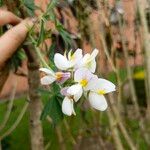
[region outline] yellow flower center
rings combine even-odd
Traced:
[[[106,94],[105,90],[98,90],[97,93],[101,95],[102,95]]]
[[[80,82],[80,83],[84,88],[88,83],[88,81],[86,79],[82,79]]]
[[[58,72],[54,75],[56,75],[56,78],[58,81],[62,79],[63,75],[63,73],[62,72]]]

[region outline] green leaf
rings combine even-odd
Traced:
[[[54,9],[56,6],[58,2],[58,0],[50,0],[52,1],[48,4],[46,12],[44,13],[43,18],[46,18],[44,19],[49,20],[50,18],[51,21],[55,21],[56,17],[54,10]]]
[[[53,123],[56,124],[60,122],[63,118],[63,114],[61,110],[61,105],[60,101],[62,101],[59,96],[58,98],[57,95],[53,95],[50,99],[45,106],[41,116],[41,120],[44,120],[47,116],[48,114],[52,119]]]
[[[44,26],[44,22],[45,21],[41,20],[40,28],[40,32],[39,37],[37,41],[37,46],[39,46],[45,39],[45,33]]]
[[[0,1],[0,8],[3,4],[3,1],[1,0]]]
[[[52,44],[49,50],[49,57],[50,61],[52,61],[53,63],[54,59],[55,49],[56,45],[54,44]]]
[[[24,53],[23,49],[18,49],[13,55],[9,61],[11,69],[13,69],[17,70],[18,67],[22,65],[21,64],[22,60],[26,58],[25,51]]]
[[[44,120],[47,116],[48,114],[52,119],[53,123],[56,124],[60,122],[63,118],[63,115],[61,106],[63,98],[63,96],[61,96],[60,91],[59,93],[60,89],[59,85],[58,85],[55,83],[53,83],[52,86],[51,96],[49,100],[44,107],[43,111],[41,115],[41,120]]]
[[[56,27],[56,28],[58,31],[63,40],[64,40],[66,48],[66,49],[70,48],[68,47],[71,46],[71,39],[70,35],[66,30],[62,24],[57,20],[55,23]]]
[[[50,0],[52,1],[48,4],[47,11],[52,11],[50,10],[54,9],[58,2],[58,0]]]
[[[38,90],[39,93],[47,95],[50,95],[50,91],[46,89],[43,89],[41,86]]]
[[[23,0],[23,3],[27,10],[27,12],[30,16],[34,16],[34,12],[36,7],[35,8],[34,0]]]
[[[54,43],[50,46],[48,54],[50,64],[49,64],[51,68],[55,71],[57,70],[57,69],[54,62],[54,57],[56,44]]]
[[[49,100],[45,105],[41,115],[40,119],[43,120],[46,118],[50,111],[51,107],[51,100]]]
[[[52,87],[53,94],[57,96],[59,93],[60,95],[60,88],[58,84],[54,83],[53,82]]]

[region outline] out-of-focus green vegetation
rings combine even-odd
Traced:
[[[67,121],[70,129],[69,133],[65,126],[63,122],[62,122],[57,125],[61,128],[60,132],[62,133],[63,139],[68,150],[69,149],[73,149],[73,138],[76,140],[80,133],[83,135],[81,136],[87,138],[94,137],[97,131],[104,139],[110,143],[112,142],[111,133],[110,135],[109,121],[106,112],[101,112],[93,111],[89,109],[88,110],[84,109],[78,109],[78,106],[76,111],[77,115],[72,117],[67,117],[63,118]],[[2,140],[2,145],[4,150],[10,150],[8,149],[15,150],[20,149],[25,150],[30,149],[30,145],[29,124],[28,118],[29,116],[29,112],[27,111],[23,118],[15,130],[8,136]],[[49,121],[45,120],[43,121],[44,141],[45,145],[50,144],[49,149],[52,149],[59,150],[61,145],[59,143],[58,138],[56,132],[56,127],[48,122]],[[139,149],[145,150],[149,149],[148,148],[144,140],[141,136],[139,129],[138,121],[137,119],[133,119],[127,118],[124,115],[125,124],[128,130],[130,135],[137,144],[138,142]],[[26,100],[26,98],[19,98],[14,101],[14,103],[13,108],[8,122],[1,134],[2,134],[10,128],[17,118]],[[9,102],[2,102],[0,105],[0,122],[2,122],[5,113],[7,108],[7,103]],[[126,77],[126,72],[125,70],[121,70],[120,73],[123,81]],[[42,97],[44,103],[48,102],[48,94],[44,94]],[[121,139],[123,143],[124,148],[128,150],[128,147],[124,139],[120,134]],[[98,123],[98,127],[95,126],[95,122],[93,119],[93,115],[94,115],[99,119]],[[115,82],[115,78],[113,74],[109,74],[109,79],[114,82]],[[139,68],[141,69],[137,69],[135,70],[141,71],[142,67]]]

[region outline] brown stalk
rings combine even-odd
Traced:
[[[0,140],[0,150],[2,150],[2,145]]]
[[[137,98],[134,85],[132,77],[132,71],[130,67],[129,62],[128,50],[126,46],[123,32],[123,27],[121,25],[121,19],[119,19],[119,26],[121,37],[122,44],[124,56],[126,58],[124,59],[126,64],[127,72],[127,77],[129,82],[131,93],[132,100],[135,107],[136,112],[139,117],[140,115],[140,110],[138,104]],[[119,16],[118,16],[119,18],[121,17]]]
[[[144,138],[146,140],[147,144],[150,144],[149,140],[149,136],[145,130],[145,127],[144,120],[141,115],[140,113],[140,109],[139,107],[137,98],[135,88],[133,81],[132,75],[132,71],[129,64],[129,60],[128,62],[129,58],[127,48],[125,44],[125,41],[123,33],[123,29],[122,29],[123,27],[121,25],[121,21],[119,18],[119,25],[122,43],[124,55],[125,57],[125,61],[127,69],[127,74],[129,82],[131,93],[133,103],[135,107],[137,117],[139,120],[139,125],[141,129],[142,133],[141,134]]]
[[[117,120],[116,124],[117,123],[120,129],[120,130],[122,133],[129,146],[131,149],[132,150],[136,150],[136,149],[135,145],[134,145],[132,140],[125,127],[123,123],[123,121],[119,113],[119,111],[115,104],[114,98],[113,94],[109,94],[108,96],[109,98],[109,102],[112,109],[112,113],[113,111],[115,118],[116,116],[116,122]]]
[[[22,119],[28,107],[29,103],[27,102],[26,102],[23,107],[22,110],[14,123],[4,134],[0,136],[0,141],[6,137],[7,136],[11,134],[16,128]]]
[[[145,52],[145,56],[146,72],[146,81],[147,91],[146,89],[147,97],[147,101],[148,105],[147,110],[147,118],[149,118],[150,116],[150,38],[148,30],[147,21],[145,16],[146,16],[143,4],[142,2],[144,1],[140,0],[137,0],[137,5],[139,9],[139,12],[142,25],[142,30],[144,45],[143,45]]]
[[[12,109],[15,96],[16,90],[17,82],[15,82],[13,88],[12,87],[12,92],[10,98],[7,108],[6,114],[5,114],[3,122],[0,124],[0,133],[2,131],[6,124],[9,119],[10,115]]]
[[[118,108],[111,103],[111,106],[113,108],[114,116],[117,118],[118,122],[117,122],[122,133],[125,139],[132,150],[135,150],[135,147],[132,140],[127,131],[125,127],[122,122],[122,120],[120,116]],[[102,30],[102,33],[101,38],[104,49],[104,51],[106,55],[113,70],[116,74],[117,76],[119,85],[117,86],[121,86],[120,80],[119,73],[112,60],[110,55],[109,54],[106,42],[104,38],[104,33]],[[100,4],[98,0],[97,3],[98,9],[99,11],[99,17],[105,16],[104,15],[102,10],[100,10]],[[111,102],[112,102],[112,99],[114,99],[113,96],[111,96],[109,97]],[[117,96],[119,96],[118,98],[121,98],[121,94],[120,96],[121,93]],[[121,90],[119,87],[120,90],[118,91],[121,92]],[[120,101],[119,99],[119,103],[121,103]],[[109,114],[108,114],[109,116],[111,115]],[[101,14],[100,12],[101,11]]]
[[[112,137],[115,143],[115,146],[117,150],[124,150],[122,143],[120,139],[120,138],[117,126],[116,125],[115,120],[110,109],[108,109],[107,114],[109,119],[110,127],[112,133]]]
[[[34,51],[34,47],[31,45],[27,45],[23,47],[25,51],[28,58],[28,74],[29,92],[29,97],[30,101],[29,106],[30,118],[30,127],[31,145],[31,149],[34,150],[43,150],[44,148],[43,135],[42,124],[40,120],[40,116],[42,111],[40,95],[39,96],[38,90],[40,86],[40,82],[39,67],[39,61],[36,52]],[[15,2],[16,6],[19,6],[19,10],[22,18],[24,19],[24,18],[28,17],[28,16],[25,10],[21,7],[20,2],[21,1],[17,0]],[[6,1],[8,5],[8,8],[13,11],[13,9],[8,1]]]
[[[59,144],[62,150],[66,150],[66,146],[65,143],[61,130],[60,126],[59,125],[55,127],[57,128],[55,128],[58,139]],[[46,119],[49,123],[52,123],[52,119],[48,116]],[[48,144],[49,146],[50,141]],[[46,148],[45,147],[45,149],[46,149]]]

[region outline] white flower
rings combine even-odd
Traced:
[[[81,49],[77,49],[72,55],[72,51],[71,50],[68,54],[68,57],[67,57],[64,55],[62,55],[58,53],[55,54],[54,58],[54,62],[57,68],[61,70],[67,70],[73,67],[74,67],[79,63],[83,56],[82,55],[82,51]]]
[[[73,99],[69,98],[70,97],[65,97],[62,103],[62,112],[66,115],[71,116],[72,114],[76,115],[75,114],[73,103]]]
[[[83,56],[82,52],[83,54],[82,49],[77,49],[72,55],[72,51],[71,50],[68,54],[68,59],[71,65],[76,68],[80,62],[83,57]]]
[[[88,91],[91,87],[91,85],[93,82],[94,81],[99,78],[97,76],[92,74],[88,69],[84,68],[79,68],[81,69],[76,70],[74,74],[74,81],[78,83],[78,85],[84,89],[84,91]]]
[[[106,94],[110,92],[112,92],[116,90],[115,88],[116,88],[114,84],[111,82],[107,80],[99,78],[99,79],[94,81],[90,86],[89,101],[92,107],[98,110],[102,111],[106,110],[106,109],[108,106],[107,102],[104,96]]]
[[[41,84],[44,85],[48,85],[54,82],[55,81],[60,82],[58,83],[63,83],[70,78],[71,75],[70,72],[56,72],[56,73],[46,68],[40,68],[39,70],[45,73],[46,75],[45,76],[41,78]]]
[[[76,84],[77,85],[73,85],[69,87],[66,87],[61,90],[61,94],[65,96],[65,97],[62,103],[62,112],[67,115],[70,116],[73,114],[76,115],[74,109],[74,105],[73,107],[74,102],[77,102],[80,98],[82,95],[82,91],[80,86]]]
[[[96,68],[96,60],[95,59],[98,53],[98,50],[96,49],[95,48],[91,54],[85,54],[83,58],[80,63],[80,64],[79,68],[80,67],[86,68],[93,73],[95,72]]]

